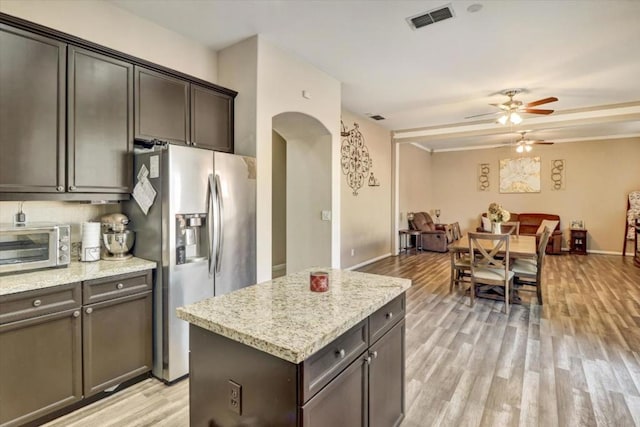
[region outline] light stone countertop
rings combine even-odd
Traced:
[[[221,296],[211,298],[177,309],[177,317],[197,326],[260,350],[290,362],[298,364],[325,346],[381,307],[410,288],[411,280],[364,273],[324,268],[313,268],[252,286]],[[309,287],[309,271],[329,271],[329,291],[322,293],[310,292]]]
[[[72,261],[67,267],[46,269],[37,271],[0,276],[0,295],[4,295],[39,289],[70,283],[113,276],[156,268],[156,263],[151,261],[133,257],[127,260],[119,261],[106,261],[102,260],[93,262],[88,262]]]

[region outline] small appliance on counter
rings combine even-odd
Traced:
[[[128,216],[118,213],[101,216],[102,230],[102,237],[103,249],[101,258],[104,260],[126,260],[133,256],[129,253],[135,243],[135,232],[126,229],[129,222]]]
[[[66,224],[40,223],[27,223],[23,225],[0,224],[0,274],[15,273],[54,267],[67,267],[70,261],[70,225]]]

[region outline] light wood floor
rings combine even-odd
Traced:
[[[630,257],[594,255],[583,257],[575,255],[547,256],[544,275],[543,306],[538,305],[534,295],[524,294],[524,305],[513,306],[509,317],[502,313],[502,303],[478,298],[473,310],[469,307],[467,298],[456,292],[448,294],[449,254],[426,253],[388,258],[366,267],[362,271],[414,279],[413,286],[408,292],[407,333],[407,415],[402,427],[441,425],[446,426],[625,426],[640,425],[640,269],[633,266]],[[188,426],[188,381],[183,381],[170,388],[151,378],[110,397],[52,422],[48,426]]]

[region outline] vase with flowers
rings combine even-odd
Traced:
[[[490,204],[488,210],[487,215],[488,219],[492,222],[492,232],[496,234],[501,234],[501,223],[506,222],[510,219],[510,213],[505,209],[501,205],[494,202]]]

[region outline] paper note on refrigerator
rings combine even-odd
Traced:
[[[149,181],[145,176],[142,180],[138,181],[134,189],[132,194],[134,199],[137,203],[145,215],[147,215],[149,210],[153,203],[157,194],[155,190]]]

